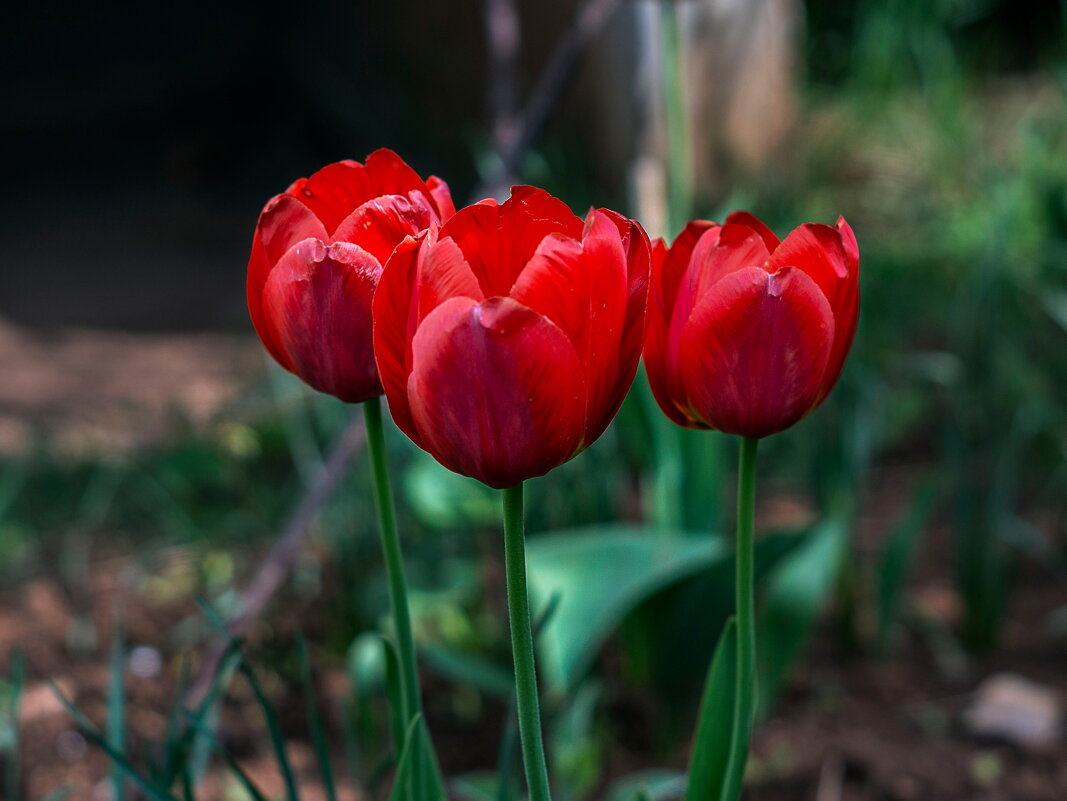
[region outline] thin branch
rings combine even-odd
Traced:
[[[241,612],[227,626],[229,637],[238,638],[245,635],[259,617],[288,575],[307,540],[312,522],[337,489],[355,456],[365,444],[365,430],[361,413],[355,413],[328,456],[324,465],[295,507],[249,585],[242,595],[240,606]],[[208,646],[200,671],[186,694],[186,705],[193,709],[210,686],[227,646],[227,638],[219,634]]]
[[[585,0],[579,9],[572,25],[559,42],[544,68],[518,119],[515,133],[510,144],[501,148],[494,135],[494,145],[497,146],[500,165],[494,174],[481,185],[479,192],[482,196],[495,194],[506,189],[518,174],[522,159],[540,133],[567,86],[580,59],[590,44],[603,30],[623,0]],[[495,81],[497,77],[491,74],[490,81]]]

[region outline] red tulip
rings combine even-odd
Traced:
[[[265,347],[279,363],[314,388],[349,402],[360,402],[383,393],[371,347],[371,300],[385,261],[400,241],[450,217],[455,211],[446,183],[433,176],[423,181],[397,154],[382,148],[369,155],[364,165],[351,160],[332,164],[296,182],[266,205],[257,223],[247,277],[247,296],[251,320]]]
[[[499,489],[551,470],[588,446],[602,433],[618,409],[636,373],[643,336],[650,256],[648,240],[641,227],[613,212],[591,209],[584,223],[561,202],[539,188],[514,187],[510,199],[501,205],[489,200],[463,209],[447,222],[401,244],[387,263],[374,304],[374,348],[385,392],[396,424],[416,443],[448,467]]]
[[[853,231],[842,217],[834,227],[810,223],[797,228],[782,242],[761,222],[748,212],[735,212],[721,225],[705,221],[691,221],[668,250],[660,240],[654,248],[648,326],[644,354],[650,385],[660,406],[672,421],[689,428],[709,428],[749,437],[762,437],[788,428],[818,406],[838,380],[855,333],[859,308],[859,251]]]

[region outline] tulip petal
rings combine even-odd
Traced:
[[[588,408],[583,411],[586,427],[586,442],[595,439],[606,428],[605,416],[619,371],[620,344],[626,319],[628,283],[626,255],[617,226],[603,213],[591,212],[587,234],[580,243],[557,234],[544,239],[517,280],[510,295],[513,299],[552,321],[567,335],[577,352],[588,386]]]
[[[705,231],[693,248],[686,271],[679,283],[669,324],[666,351],[668,355],[666,374],[669,389],[675,398],[684,397],[682,388],[675,383],[679,375],[678,366],[679,360],[686,358],[679,346],[682,333],[696,306],[723,277],[745,268],[762,265],[769,255],[763,240],[755,229],[743,225],[729,224],[724,226],[716,226]]]
[[[439,220],[443,222],[450,218],[456,212],[449,188],[446,182],[436,176],[431,175],[426,180],[426,186],[436,206]]]
[[[718,224],[704,220],[696,220],[688,223],[664,254],[661,262],[654,273],[652,294],[669,321],[674,307],[679,285],[688,268],[694,248],[705,233],[711,229],[719,228]]]
[[[328,246],[318,239],[307,239],[290,249],[271,272],[263,291],[263,316],[275,342],[287,358],[289,368],[314,388],[349,402],[360,402],[381,393],[372,349],[370,305],[381,268],[375,258],[352,244],[338,243]]]
[[[331,240],[354,243],[371,254],[383,265],[398,243],[408,236],[416,235],[438,221],[436,213],[425,196],[414,193],[412,199],[398,195],[385,195],[369,201],[358,207],[339,224]]]
[[[836,227],[811,223],[800,226],[788,235],[768,261],[767,269],[773,272],[786,266],[795,266],[809,275],[824,293],[834,313],[836,334],[821,398],[827,394],[841,373],[855,333],[859,308],[859,255],[854,233],[844,220],[840,219]]]
[[[623,337],[620,343],[616,379],[606,407],[605,427],[616,414],[633,382],[641,355],[646,326],[651,270],[651,245],[647,234],[639,223],[609,210],[600,210],[609,216],[619,229],[626,255],[628,285],[625,320],[623,326]]]
[[[412,440],[421,445],[421,439],[415,427],[407,401],[407,381],[412,367],[411,344],[418,325],[439,305],[451,297],[469,297],[476,301],[483,299],[478,283],[455,243],[451,239],[437,240],[437,229],[432,228],[419,239],[409,237],[397,247],[384,268],[373,303],[375,353],[383,387],[396,423]]]
[[[512,486],[521,481],[542,474],[572,457],[581,444],[583,428],[582,411],[586,403],[584,377],[577,353],[563,332],[548,320],[509,298],[492,298],[479,304],[469,298],[453,298],[438,306],[421,324],[413,341],[413,369],[408,381],[408,398],[415,423],[428,450],[448,468],[498,488]]]
[[[679,345],[684,357],[677,362],[679,374],[692,415],[711,427],[743,436],[761,437],[783,430],[799,420],[817,404],[834,337],[834,317],[828,302],[814,281],[799,268],[785,268],[773,275],[758,267],[749,267],[726,276],[701,298],[682,334]]]
[[[583,230],[582,223],[566,205],[542,190],[531,187],[513,187],[511,196],[503,205],[488,200],[461,209],[442,227],[441,238],[451,237],[462,250],[486,297],[507,296],[515,282],[543,239],[552,234],[560,234],[579,241]]]
[[[764,241],[769,253],[772,253],[780,245],[780,241],[775,233],[754,215],[746,211],[738,210],[729,214],[725,220],[725,224],[744,225],[756,231]]]
[[[328,233],[332,234],[344,219],[355,209],[367,202],[384,195],[400,195],[409,196],[413,193],[427,194],[426,185],[411,168],[394,152],[386,149],[379,149],[368,156],[365,165],[355,161],[347,160],[328,165],[307,178],[295,182],[287,192],[301,201],[321,220]]]

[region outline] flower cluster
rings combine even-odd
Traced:
[[[669,247],[659,239],[653,245],[639,224],[607,209],[590,210],[584,221],[542,189],[516,186],[507,202],[482,201],[456,212],[446,184],[433,176],[424,181],[393,152],[379,149],[362,164],[350,160],[328,166],[269,201],[258,221],[248,271],[248,299],[251,319],[265,347],[279,363],[317,389],[353,403],[384,393],[395,422],[409,437],[447,467],[498,488],[543,474],[576,455],[599,437],[619,408],[643,353],[651,388],[664,413],[677,424],[762,438],[791,426],[819,405],[834,385],[843,367],[857,323],[859,255],[849,224],[800,226],[781,241],[753,215],[735,211],[723,224],[692,221]]]

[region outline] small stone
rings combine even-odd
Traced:
[[[974,702],[964,711],[963,720],[968,730],[974,737],[1003,741],[1011,744],[1035,748],[1049,747],[1059,738],[1063,715],[1062,700],[1055,690],[1012,673],[1000,673],[986,679],[979,687]]]

